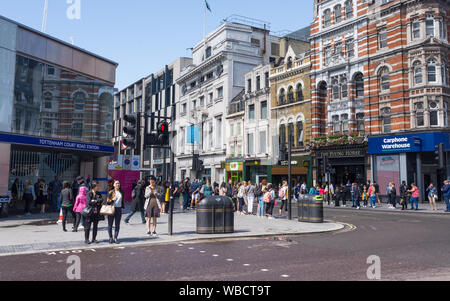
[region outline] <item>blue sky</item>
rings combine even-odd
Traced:
[[[80,19],[68,19],[67,11],[73,0],[49,0],[48,15],[46,33],[69,43],[73,37],[75,45],[119,63],[116,80],[116,87],[122,89],[139,79],[159,70],[180,56],[192,57],[187,49],[193,46],[203,38],[204,0],[166,0],[162,1],[150,0],[79,0],[81,4]],[[257,0],[207,0],[213,12],[207,12],[207,32],[210,32],[220,25],[221,20],[235,14],[270,22],[272,31],[288,30],[293,31],[311,25],[313,12],[313,0],[283,0],[279,1]],[[0,15],[41,31],[44,0],[3,0],[0,9]]]

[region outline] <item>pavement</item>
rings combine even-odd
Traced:
[[[283,218],[270,219],[249,215],[241,215],[235,214],[234,221],[234,233],[224,234],[196,234],[196,210],[191,210],[183,214],[179,208],[175,208],[173,222],[173,236],[168,236],[168,215],[162,215],[158,220],[157,237],[153,237],[147,234],[146,225],[141,223],[140,213],[136,213],[128,224],[123,223],[128,211],[126,209],[120,226],[119,241],[121,245],[109,245],[107,230],[107,221],[100,221],[97,238],[100,243],[88,245],[84,244],[84,231],[71,232],[72,223],[67,224],[68,232],[63,232],[61,224],[57,224],[58,213],[36,214],[29,216],[11,216],[0,220],[0,256],[16,254],[28,254],[40,252],[49,252],[76,249],[102,248],[149,244],[160,244],[191,241],[227,239],[243,239],[247,238],[318,233],[341,230],[346,226],[337,222],[326,220],[322,224],[298,222],[297,218],[290,220]],[[276,207],[273,213],[279,213]]]

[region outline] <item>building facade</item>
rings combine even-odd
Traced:
[[[315,15],[311,30],[313,61],[311,81],[313,86],[313,131],[318,181],[332,180],[336,183],[344,182],[363,182],[367,179],[378,181],[382,193],[388,182],[395,182],[398,188],[401,181],[415,182],[423,192],[429,183],[440,184],[446,176],[447,171],[435,172],[438,168],[434,155],[434,144],[444,143],[448,153],[448,45],[448,3],[444,1],[386,0],[364,1],[315,1]]]
[[[270,114],[274,124],[273,125],[272,139],[274,144],[273,151],[274,166],[272,168],[272,175],[271,179],[273,183],[278,184],[287,179],[288,171],[288,148],[289,136],[291,136],[291,143],[292,153],[291,162],[293,162],[292,169],[292,185],[305,182],[310,186],[312,185],[311,139],[311,101],[310,72],[311,64],[309,51],[310,47],[309,42],[306,40],[290,40],[288,50],[282,60],[278,63],[273,65],[270,71],[271,95]]]
[[[112,134],[113,103],[116,63],[66,43],[0,16],[0,54],[2,66],[0,73],[0,148],[3,155],[0,164],[4,172],[0,180],[0,194],[5,194],[16,178],[20,181],[19,190],[23,192],[23,188],[27,180],[35,182],[39,179],[44,179],[48,184],[56,175],[61,180],[68,180],[71,184],[78,175],[89,176],[102,182],[106,191],[107,166],[110,155],[114,152],[111,142]]]
[[[226,180],[226,163],[227,139],[230,135],[230,127],[227,123],[227,108],[232,100],[245,89],[244,76],[258,65],[267,64],[272,56],[274,61],[279,55],[279,46],[275,37],[270,36],[268,30],[247,25],[231,22],[226,22],[207,36],[193,48],[193,63],[183,71],[176,81],[181,88],[180,98],[177,104],[177,128],[181,130],[178,140],[177,160],[179,164],[177,177],[182,178],[186,177],[202,179],[220,183]],[[203,162],[203,168],[193,169],[193,163],[196,156]]]

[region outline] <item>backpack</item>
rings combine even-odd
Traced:
[[[263,202],[264,201],[266,203],[270,203],[271,201],[271,199],[272,197],[270,192],[267,192],[264,196]]]
[[[256,188],[254,193],[256,197],[261,197],[263,195],[262,190],[262,186],[260,185],[259,184]]]
[[[285,195],[285,189],[283,188],[281,188],[278,193],[278,197],[281,199],[283,199]]]

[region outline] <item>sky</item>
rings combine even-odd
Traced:
[[[192,47],[203,38],[205,0],[127,0],[48,0],[48,13],[46,27],[46,33],[61,40],[72,43],[76,46],[116,62],[119,64],[116,76],[116,88],[123,89],[140,79],[158,71],[179,57],[192,57],[191,51],[187,49]],[[313,17],[313,0],[207,0],[212,11],[207,13],[206,32],[210,32],[221,25],[222,20],[234,14],[268,22],[272,32],[285,31],[294,31],[310,25]],[[45,0],[1,0],[0,15],[37,30],[41,30],[43,13]]]

